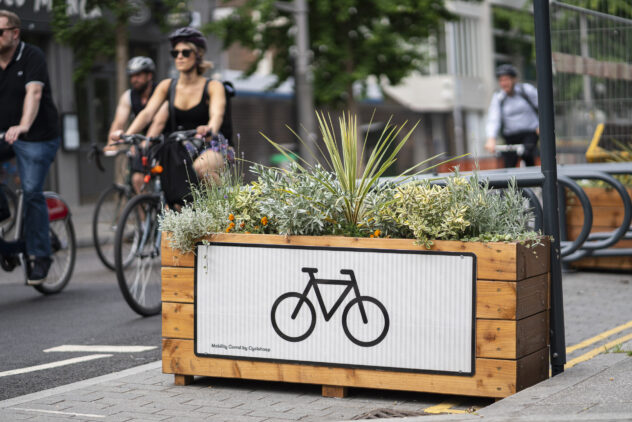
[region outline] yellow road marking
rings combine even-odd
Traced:
[[[608,337],[619,332],[632,327],[632,321],[629,322],[604,332],[598,335],[583,341],[573,346],[567,348],[566,351],[567,353],[571,353],[576,350],[581,349],[597,342],[603,340]]]
[[[464,410],[450,409],[454,406],[458,405],[458,402],[446,401],[437,405],[429,407],[423,410],[426,413],[436,414],[440,413],[463,414],[468,413]]]
[[[597,347],[582,355],[568,362],[565,366],[565,368],[570,368],[574,366],[579,363],[583,362],[592,358],[603,352],[608,349],[632,339],[632,334],[628,334],[628,335],[618,338],[604,345]]]

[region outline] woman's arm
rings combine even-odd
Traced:
[[[162,105],[165,101],[167,97],[171,79],[165,79],[159,83],[144,109],[139,113],[127,130],[126,133],[132,134],[141,132],[144,128],[148,126]]]
[[[208,85],[208,93],[210,97],[209,108],[209,121],[207,125],[199,126],[197,129],[198,134],[204,134],[210,131],[214,136],[218,133],[223,121],[226,104],[225,87],[220,81],[211,81]]]

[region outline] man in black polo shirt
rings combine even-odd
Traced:
[[[46,278],[51,262],[51,250],[47,207],[42,191],[45,178],[60,143],[57,111],[53,103],[47,69],[43,52],[37,47],[27,44],[20,40],[20,18],[13,13],[5,10],[0,10],[0,132],[5,132],[5,141],[12,146],[16,156],[21,185],[24,195],[24,216],[26,223],[24,233],[26,253],[31,257],[28,262],[27,269],[29,284],[39,284]],[[5,242],[4,249],[0,246],[0,253],[6,253],[10,249]]]

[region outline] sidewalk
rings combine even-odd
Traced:
[[[78,247],[93,247],[92,230],[92,219],[96,203],[89,203],[87,204],[70,206],[70,208]]]
[[[402,412],[420,412],[437,402],[437,396],[430,395],[373,390],[353,389],[350,397],[344,399],[324,398],[320,396],[320,386],[209,378],[197,378],[194,385],[180,387],[173,385],[173,376],[162,374],[160,361],[147,365],[89,380],[0,402],[0,420],[58,421],[62,420],[85,421],[233,421],[346,421],[378,409],[387,409]],[[579,421],[632,420],[632,359],[627,352],[632,352],[632,342],[628,342],[615,353],[606,353],[571,368],[560,375],[472,413],[389,419],[395,421],[419,422],[484,420],[489,421]]]

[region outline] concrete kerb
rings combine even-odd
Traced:
[[[484,420],[492,422],[501,421],[554,421],[558,422],[573,421],[632,420],[632,358],[625,352],[632,351],[632,340],[620,347],[621,353],[606,353],[568,369],[563,373],[497,402],[472,414],[458,414],[400,418],[395,420],[405,422],[458,421]]]
[[[0,409],[11,407],[53,396],[59,395],[119,379],[129,376],[151,371],[162,369],[162,361],[158,361],[117,372],[97,377],[88,379],[65,385],[5,400],[0,402]]]

